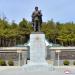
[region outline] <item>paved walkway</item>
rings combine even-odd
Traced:
[[[15,67],[17,66],[13,67],[7,67],[7,70],[5,67],[1,67],[6,69],[4,69],[4,70],[0,68],[0,75],[75,75],[75,67],[72,66],[71,68],[71,66],[69,67],[66,66],[65,68],[65,66],[57,67],[57,65],[53,71],[40,71],[30,72],[26,72],[24,68],[20,67]]]

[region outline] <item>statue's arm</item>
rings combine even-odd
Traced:
[[[42,13],[40,9],[39,14],[39,16],[42,16]]]
[[[42,16],[42,13],[40,11],[40,16]]]

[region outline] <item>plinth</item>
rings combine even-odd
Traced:
[[[30,60],[28,64],[26,65],[25,69],[28,71],[38,71],[47,70],[50,71],[48,70],[53,70],[52,64],[50,65],[47,63],[46,58],[46,50],[47,52],[46,47],[45,38],[45,34],[41,32],[34,32],[30,34]]]

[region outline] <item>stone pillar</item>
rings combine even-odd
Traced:
[[[45,52],[46,54],[46,49],[45,38],[45,34],[44,34],[40,32],[35,32],[31,34],[30,37],[30,64],[47,64],[46,60],[45,57],[46,59],[46,55]]]
[[[22,65],[28,64],[27,63],[27,58],[28,54],[27,51],[28,50],[22,52],[22,63],[21,61]]]
[[[55,51],[50,50],[52,51],[50,51],[51,61],[53,62],[53,66],[55,63]]]

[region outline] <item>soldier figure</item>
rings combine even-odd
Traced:
[[[32,20],[33,28],[35,32],[38,31],[40,31],[40,29],[42,22],[42,15],[41,10],[38,10],[38,7],[35,7],[35,10],[32,14]]]

